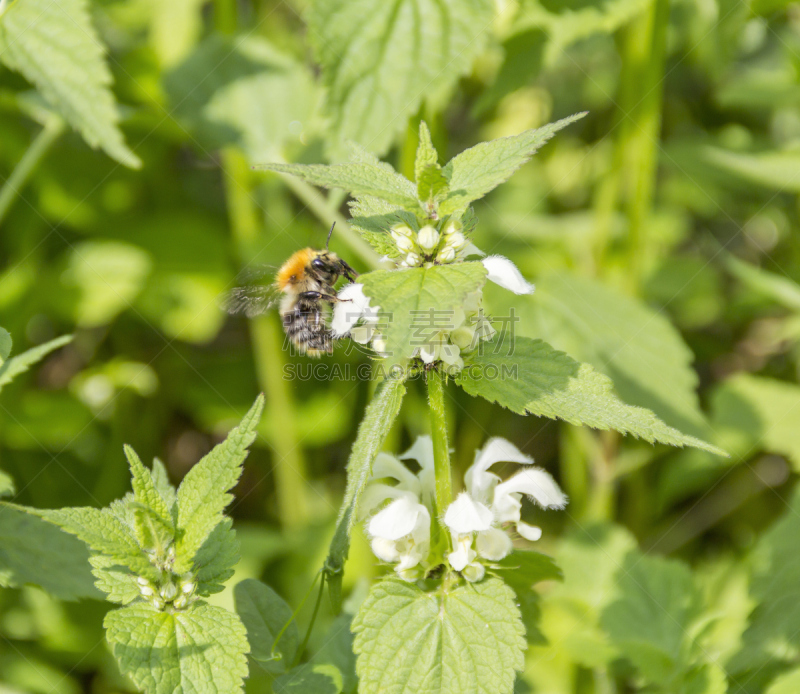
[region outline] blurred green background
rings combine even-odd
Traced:
[[[718,631],[736,642],[745,630],[754,598],[750,558],[766,528],[785,514],[800,466],[800,209],[800,5],[779,0],[497,0],[473,58],[449,83],[423,95],[362,143],[411,176],[419,119],[428,121],[443,160],[482,140],[511,135],[584,109],[590,115],[561,133],[506,184],[477,204],[476,246],[511,257],[538,290],[521,300],[487,288],[490,312],[504,316],[513,302],[521,315],[518,332],[543,339],[608,374],[625,401],[651,408],[669,424],[727,448],[730,459],[656,446],[536,418],[523,418],[449,388],[457,479],[489,435],[505,436],[554,474],[572,499],[565,513],[525,511],[546,529],[539,549],[556,555],[567,569],[577,533],[616,522],[650,554],[676,556],[692,568],[698,585],[714,611],[739,620]],[[231,508],[244,553],[235,578],[261,577],[297,606],[323,559],[345,483],[343,466],[373,384],[354,375],[367,356],[343,344],[329,360],[350,368],[353,380],[286,380],[283,366],[310,361],[286,353],[276,315],[252,321],[224,315],[218,301],[244,266],[281,264],[295,249],[322,245],[331,222],[348,214],[344,198],[250,168],[264,161],[335,162],[341,153],[343,106],[335,101],[324,49],[303,17],[337,3],[260,0],[104,0],[91,3],[93,22],[105,44],[127,143],[142,161],[141,170],[127,169],[67,129],[52,136],[0,222],[0,323],[12,333],[15,353],[65,333],[76,339],[5,389],[0,397],[0,466],[16,480],[16,503],[39,507],[105,505],[128,490],[129,475],[121,444],[131,443],[144,460],[161,457],[175,482],[239,419],[260,390],[267,394],[267,411]],[[102,602],[63,603],[30,586],[0,593],[0,691],[50,693],[129,691],[102,641]],[[628,678],[586,633],[577,644],[565,636],[564,604],[586,594],[568,575],[564,587],[544,591],[542,628],[551,645],[532,649],[521,689],[555,694],[623,691]],[[0,67],[0,184],[6,180],[51,117],[24,77]],[[727,667],[732,692],[759,692],[799,656],[800,648],[793,630],[777,662],[751,676]],[[389,444],[398,451],[426,430],[424,390],[413,383]],[[378,570],[363,538],[356,542],[344,582],[356,595]],[[361,272],[370,265],[342,223],[330,246]],[[366,27],[352,28],[366,64],[372,60]],[[719,635],[720,663],[738,649]],[[414,39],[393,38],[394,49],[414,53]],[[266,676],[253,676],[249,689],[268,692]],[[230,590],[214,598],[230,607]]]

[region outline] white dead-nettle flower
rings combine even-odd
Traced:
[[[541,529],[521,522],[521,501],[523,494],[545,509],[563,509],[568,500],[550,474],[540,468],[530,467],[534,460],[523,453],[507,440],[497,437],[489,440],[482,450],[476,452],[475,461],[465,474],[466,489],[446,510],[444,521],[451,533],[454,551],[447,556],[452,569],[460,571],[467,580],[476,581],[483,577],[484,569],[479,560],[499,561],[512,551],[512,540],[500,526],[512,524],[519,535],[532,542],[541,538]],[[504,481],[487,470],[497,462],[513,462],[527,466]]]
[[[402,579],[411,580],[420,577],[427,564],[430,548],[431,526],[431,513],[435,491],[435,484],[432,441],[427,435],[419,438],[412,447],[398,457],[385,453],[379,454],[374,462],[372,477],[363,494],[360,505],[362,515],[369,515],[389,499],[390,503],[370,517],[367,526],[373,552],[379,559],[396,565],[395,570]],[[420,471],[414,474],[399,459],[414,459],[420,464]],[[379,481],[388,478],[397,484],[389,484]]]

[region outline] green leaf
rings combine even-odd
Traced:
[[[329,664],[335,666],[342,675],[342,691],[346,694],[356,694],[358,687],[358,681],[356,673],[356,657],[353,651],[353,634],[351,630],[352,615],[344,613],[336,617],[324,637],[322,646],[313,657],[313,664]]]
[[[563,579],[562,571],[551,557],[534,551],[515,550],[496,564],[502,569],[498,573],[507,584],[513,588],[518,587],[525,587],[530,588],[533,584],[546,580],[559,580]]]
[[[752,573],[750,593],[756,605],[750,616],[750,625],[744,634],[741,649],[727,664],[729,670],[734,673],[760,669],[770,665],[795,666],[800,650],[800,633],[797,626],[800,622],[800,603],[797,599],[797,588],[800,583],[800,563],[797,550],[797,539],[800,534],[800,494],[796,489],[783,516],[760,538],[752,553],[751,560]]]
[[[11,352],[13,343],[11,335],[7,330],[0,328],[0,363],[5,362],[8,358]]]
[[[331,165],[311,164],[292,164],[268,163],[254,167],[258,170],[268,170],[293,175],[316,185],[327,188],[339,188],[348,192],[354,196],[374,196],[394,205],[412,210],[418,209],[419,205],[413,184],[386,164],[348,163]]]
[[[677,561],[636,554],[627,557],[617,576],[618,599],[606,607],[601,617],[603,627],[624,656],[633,663],[649,682],[665,685],[674,679],[676,672],[688,669],[692,631],[699,616],[702,603],[701,597],[688,567]]]
[[[396,363],[411,356],[416,349],[431,339],[437,330],[435,326],[453,322],[454,313],[463,303],[466,295],[483,287],[486,277],[486,270],[480,262],[465,262],[454,264],[396,270],[376,270],[358,278],[371,305],[380,307],[379,327],[385,338],[389,363]]]
[[[796,694],[800,689],[800,668],[796,668],[783,674],[776,678],[766,691],[765,694]]]
[[[182,611],[160,612],[148,603],[141,602],[109,612],[104,621],[108,640],[123,672],[141,689],[148,694],[172,694],[176,692],[192,692],[198,694],[215,694],[240,692],[247,672],[246,654],[248,649],[245,629],[237,616],[219,607],[199,602]]]
[[[129,308],[144,289],[153,269],[153,257],[148,251],[130,243],[114,240],[98,240],[79,243],[71,249],[67,268],[63,275],[64,284],[76,289],[79,298],[74,305],[75,318],[80,326],[94,327],[108,324],[121,313]]]
[[[590,365],[579,363],[540,340],[521,338],[514,340],[506,335],[492,343],[484,343],[483,348],[465,360],[467,367],[456,377],[456,381],[469,393],[502,405],[519,414],[535,414],[604,430],[611,429],[640,438],[652,443],[659,442],[677,446],[691,446],[726,456],[724,451],[701,440],[684,434],[666,425],[649,410],[624,404],[613,392],[611,380],[593,369]]]
[[[196,573],[197,587],[197,593],[202,596],[220,592],[224,589],[224,583],[234,575],[234,568],[240,558],[240,544],[232,527],[232,520],[226,517],[213,529],[201,546],[194,558],[194,569]]]
[[[4,471],[0,470],[0,498],[8,496],[12,496],[16,494],[16,487],[12,477]]]
[[[752,454],[751,441],[762,450],[787,456],[795,470],[800,471],[800,408],[796,407],[800,399],[800,387],[792,383],[740,373],[727,380],[717,388],[714,397],[715,407],[721,411],[715,412],[715,424],[723,430],[730,429],[737,438],[749,437],[742,454]]]
[[[125,443],[124,451],[129,463],[132,477],[132,485],[136,501],[150,509],[166,528],[173,529],[173,521],[170,509],[156,486],[150,471],[145,467],[132,447]]]
[[[157,578],[157,572],[135,539],[131,529],[120,520],[108,509],[99,509],[87,507],[48,510],[37,512],[45,519],[58,525],[66,531],[77,536],[93,550],[111,558],[118,564],[126,567],[135,574],[153,579]]]
[[[430,132],[425,122],[421,120],[419,130],[419,142],[416,154],[415,167],[415,177],[417,188],[417,196],[421,202],[431,204],[441,196],[448,192],[448,182],[438,162],[438,154],[431,140]]]
[[[343,689],[343,680],[342,675],[334,665],[328,664],[320,664],[311,662],[300,666],[277,678],[273,685],[273,693],[278,694],[340,694]]]
[[[229,491],[239,479],[248,448],[255,438],[264,403],[264,395],[259,395],[254,404],[238,426],[231,431],[225,441],[215,447],[194,466],[184,478],[177,492],[178,520],[177,524],[179,535],[176,551],[176,573],[182,573],[191,569],[195,555],[211,532],[223,518],[223,511],[233,498]]]
[[[9,383],[18,375],[25,372],[34,364],[40,361],[51,352],[59,348],[68,343],[73,339],[73,335],[65,335],[42,344],[30,349],[7,360],[0,365],[0,389]]]
[[[563,576],[561,571],[550,556],[531,551],[516,550],[497,563],[500,568],[496,573],[515,593],[522,620],[525,627],[526,638],[529,644],[545,644],[546,640],[539,630],[540,612],[539,601],[539,595],[533,588],[533,584],[546,580],[561,580]]]
[[[167,506],[170,510],[170,515],[172,514],[177,494],[175,487],[170,483],[168,471],[162,461],[158,458],[154,458],[151,472],[153,483],[158,490]]]
[[[546,595],[544,627],[549,638],[555,639],[571,661],[588,668],[605,668],[618,654],[599,624],[601,611],[619,596],[617,576],[627,556],[636,551],[636,539],[622,527],[609,524],[593,524],[586,527],[571,530],[563,537],[558,545],[556,559],[564,574],[564,581],[553,585]],[[553,620],[557,623],[553,634]]]
[[[424,100],[437,111],[444,105],[457,79],[468,71],[485,46],[495,11],[494,4],[488,0],[356,0],[321,0],[311,4],[308,14],[309,32],[328,87],[328,109],[331,114],[333,135],[341,141],[353,139],[381,155],[387,151],[397,133],[405,127],[409,117],[417,112]]]
[[[787,308],[794,311],[800,311],[800,285],[785,276],[774,274],[756,266],[742,261],[731,255],[726,255],[725,262],[727,269],[748,288],[773,300]]]
[[[478,583],[426,593],[414,585],[392,577],[375,584],[353,621],[360,693],[365,694],[392,691],[426,694],[458,694],[492,692],[511,694],[516,672],[524,665],[524,630],[512,591],[498,579],[490,578]]]
[[[620,397],[629,403],[650,409],[667,424],[693,436],[701,437],[708,434],[708,427],[700,408],[696,391],[698,379],[692,365],[694,356],[678,332],[666,318],[638,300],[619,293],[595,281],[574,275],[556,274],[537,280],[535,335],[541,337],[558,349],[590,364],[611,378]],[[523,327],[521,333],[534,336]]]
[[[291,608],[272,588],[255,579],[247,579],[235,585],[234,596],[236,611],[246,627],[251,657],[268,672],[278,674],[286,672],[294,661],[299,644],[299,634],[296,621],[291,621],[293,614]],[[277,657],[273,657],[273,645],[277,636],[288,622],[289,624],[276,646],[275,653]]]
[[[65,600],[75,600],[81,598],[101,598],[100,594],[94,586],[89,564],[89,552],[82,542],[42,519],[26,508],[6,503],[0,503],[0,585],[7,587],[19,587],[30,584],[38,586],[52,595]]]
[[[373,398],[367,407],[356,436],[347,465],[347,485],[344,499],[338,515],[336,529],[332,538],[325,566],[329,591],[334,613],[338,613],[341,608],[341,591],[343,570],[349,551],[351,532],[357,518],[358,501],[371,475],[372,464],[384,441],[399,411],[406,391],[403,379],[398,377],[389,377],[380,384]]]
[[[307,140],[312,140],[320,127],[318,112],[321,99],[321,91],[307,66],[279,50],[263,37],[245,34],[234,37],[211,36],[203,41],[187,59],[164,76],[164,86],[173,106],[172,113],[189,131],[203,150],[215,149],[232,144],[242,148],[250,162],[275,159],[290,145],[301,146]],[[195,0],[177,0],[182,3]]]
[[[96,579],[95,586],[103,592],[107,601],[125,605],[137,600],[141,597],[140,587],[137,581],[137,575],[133,573],[126,567],[119,564],[114,558],[99,554],[94,554],[88,559],[92,567],[92,572]]]
[[[535,154],[537,150],[563,128],[587,114],[579,113],[569,117],[536,129],[526,131],[518,135],[480,143],[456,156],[443,169],[443,174],[448,179],[450,192],[440,205],[440,214],[449,214],[462,211],[473,201],[481,198],[506,180]]]
[[[92,147],[101,147],[108,155],[129,167],[138,168],[142,163],[127,146],[118,125],[119,116],[111,88],[111,75],[105,61],[105,49],[92,25],[88,0],[25,0],[12,3],[0,16],[0,58],[9,68],[20,72],[37,87],[45,98],[85,140]]]
[[[699,160],[722,172],[736,181],[743,187],[755,185],[775,191],[800,192],[800,153],[793,151],[772,151],[756,153],[735,152],[707,145],[695,149],[694,156]]]

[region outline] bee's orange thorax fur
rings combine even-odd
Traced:
[[[275,282],[278,288],[283,291],[289,286],[301,281],[305,278],[305,269],[310,263],[315,252],[313,248],[305,248],[296,252],[282,265],[277,274]]]

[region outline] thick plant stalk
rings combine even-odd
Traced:
[[[310,512],[306,488],[306,465],[295,426],[296,410],[288,382],[282,377],[286,361],[282,343],[282,335],[277,315],[273,314],[259,317],[251,322],[251,337],[258,381],[267,396],[273,433],[270,441],[275,455],[276,496],[279,517],[284,527],[297,527],[308,524]],[[232,232],[241,257],[244,248],[252,244],[259,234],[260,225],[256,208],[252,198],[252,175],[243,156],[236,150],[227,150],[223,154],[227,203]]]
[[[0,226],[16,199],[32,174],[53,145],[65,130],[64,120],[59,116],[54,114],[48,118],[43,127],[0,190]]]
[[[452,486],[448,438],[444,397],[443,377],[437,372],[432,371],[427,374],[427,383],[430,415],[431,433],[433,443],[436,489],[435,499],[437,516],[442,516],[452,500]]]

